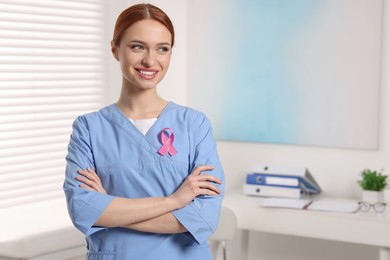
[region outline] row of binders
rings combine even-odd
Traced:
[[[243,189],[243,194],[254,196],[288,198],[302,198],[308,195],[319,194],[322,190],[307,168],[303,167],[280,166],[258,165],[253,168],[253,173],[247,174],[245,183]]]

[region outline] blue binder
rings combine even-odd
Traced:
[[[253,173],[247,175],[246,179],[246,183],[249,184],[263,185],[280,187],[291,188],[300,188],[303,192],[313,194],[317,194],[321,192],[321,188],[314,182],[305,176],[300,176],[284,174],[262,173]]]

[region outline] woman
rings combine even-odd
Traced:
[[[127,9],[118,17],[111,46],[114,58],[120,63],[122,74],[122,89],[118,102],[93,113],[78,117],[75,121],[68,150],[66,174],[64,185],[70,216],[75,226],[86,235],[87,245],[87,259],[152,260],[160,259],[181,260],[185,259],[204,260],[212,258],[207,240],[217,226],[224,188],[224,179],[209,121],[201,112],[166,101],[157,95],[156,86],[163,78],[167,71],[170,61],[172,47],[174,43],[174,31],[171,21],[163,11],[151,4],[139,4]]]

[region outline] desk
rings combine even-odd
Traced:
[[[234,211],[236,215],[238,228],[243,230],[243,240],[241,243],[241,259],[247,259],[248,241],[249,231],[256,231],[321,239],[369,245],[379,247],[379,260],[390,260],[390,210],[388,207],[385,212],[381,214],[377,214],[373,212],[365,213],[360,212],[353,214],[345,213],[321,212],[302,210],[259,207],[263,198],[246,196],[239,191],[233,191],[227,193],[224,200],[223,205]]]

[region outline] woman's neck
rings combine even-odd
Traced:
[[[121,94],[117,104],[120,110],[128,117],[135,120],[142,119],[153,118],[157,118],[165,107],[167,106],[168,102],[160,97],[157,93],[155,89],[144,90],[136,93],[130,93],[126,91],[122,88]]]

